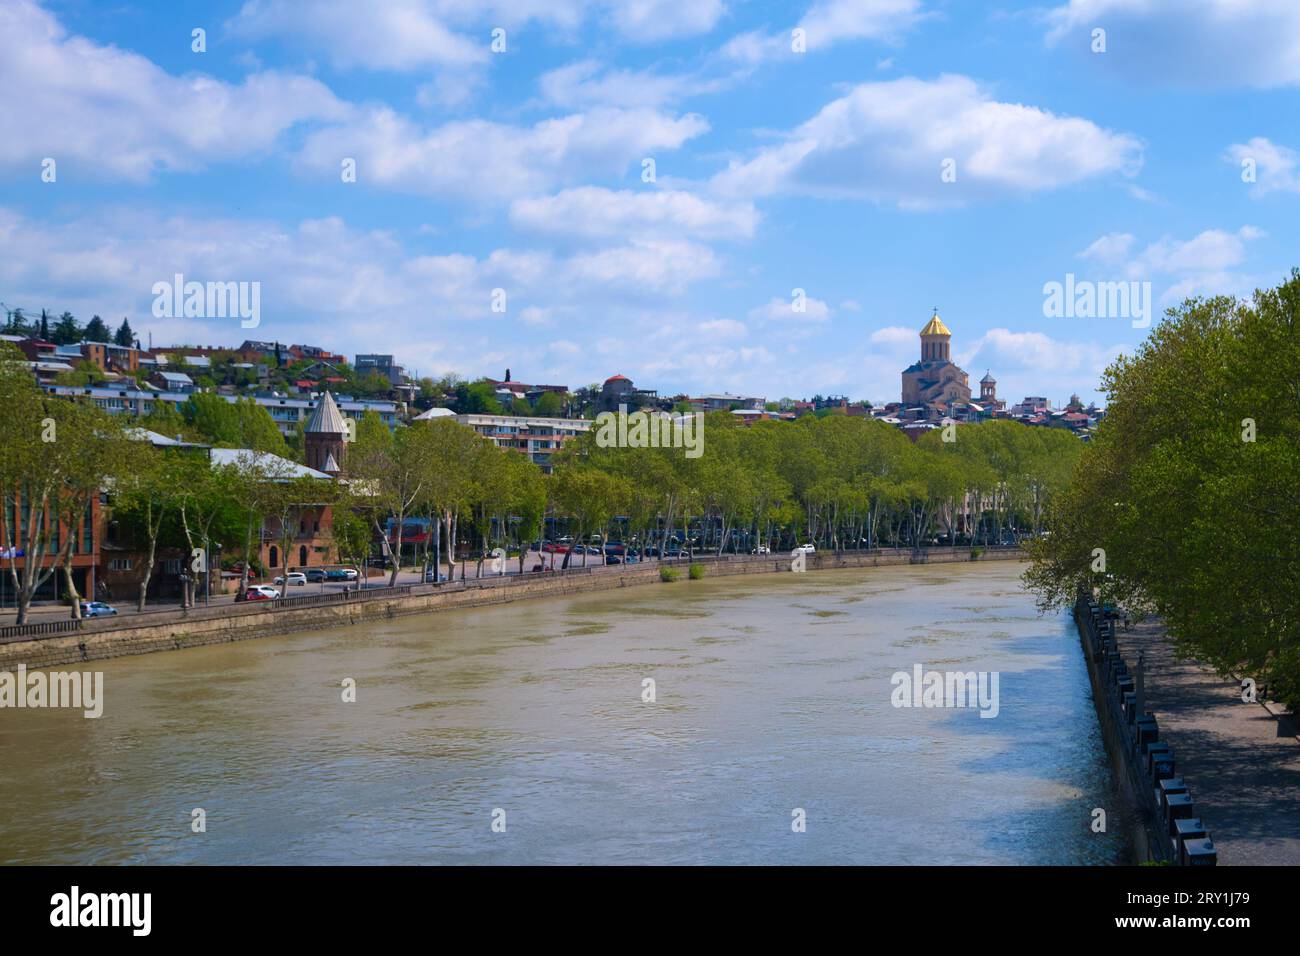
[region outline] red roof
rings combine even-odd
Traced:
[[[605,380],[605,384],[616,381],[629,381],[625,375],[617,374]]]

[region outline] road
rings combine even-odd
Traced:
[[[39,623],[69,618],[70,607],[52,601],[33,605],[30,611],[28,623]],[[298,596],[342,590],[349,586],[342,582],[320,582],[280,589],[288,596]],[[525,557],[524,566],[527,573],[539,563],[547,570],[559,570],[563,567],[564,554],[543,554],[530,550]],[[117,609],[119,618],[138,614],[134,594],[114,593],[108,603]],[[456,568],[456,579],[472,579],[479,576],[478,561],[472,560],[459,563]],[[180,606],[179,598],[148,602],[145,613],[179,610]],[[422,569],[400,571],[396,582],[398,586],[419,584],[423,582]],[[217,606],[236,603],[232,594],[211,595],[210,601],[204,601],[200,594],[199,605]],[[379,573],[373,569],[366,585],[372,587],[387,586],[389,578],[389,572]],[[16,612],[11,606],[0,609],[0,626],[15,624]],[[518,574],[520,561],[516,555],[505,562],[506,574]],[[587,566],[602,571],[599,555],[587,555]],[[569,567],[583,567],[583,556],[574,554]],[[491,561],[483,561],[483,577],[492,576]],[[443,563],[443,575],[448,574],[447,564]]]

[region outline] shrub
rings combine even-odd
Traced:
[[[680,572],[676,567],[660,567],[660,576],[661,582],[672,582],[678,580]]]
[[[698,563],[694,563],[689,566],[688,573],[689,579],[696,580],[703,578],[705,575],[705,569],[704,565]]]
[[[984,549],[977,547],[973,547],[970,552],[970,560],[974,561],[978,559],[983,553]]]

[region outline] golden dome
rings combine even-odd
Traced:
[[[951,332],[942,322],[936,312],[932,317],[925,327],[921,330],[920,335],[925,336],[936,335],[951,336]]]

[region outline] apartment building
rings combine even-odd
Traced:
[[[266,409],[284,436],[293,433],[299,422],[306,422],[321,399],[301,396],[294,397],[272,393],[248,396],[230,395],[223,396],[227,401],[234,402],[243,397],[252,397],[257,403]],[[346,418],[359,421],[367,411],[374,411],[390,430],[399,425],[400,407],[396,402],[381,400],[362,400],[336,396],[335,400],[339,409]]]
[[[551,457],[566,442],[589,430],[593,423],[587,419],[562,419],[522,416],[473,414],[456,415],[457,422],[492,440],[498,447],[511,448],[527,455],[548,474],[551,470]]]

